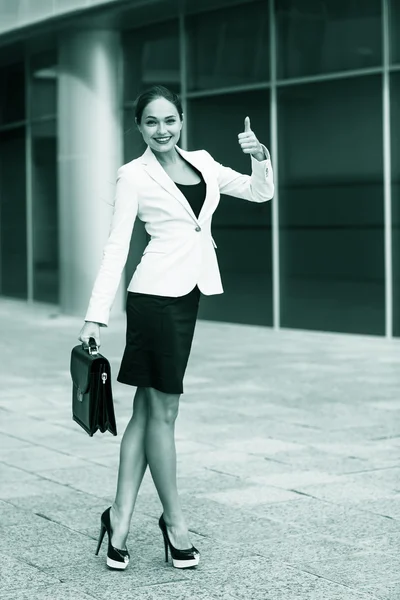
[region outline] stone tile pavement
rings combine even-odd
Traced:
[[[70,350],[76,343],[82,319],[63,316],[54,307],[1,299],[0,304],[0,600],[106,600],[110,599],[167,600],[399,600],[400,590],[400,340],[287,330],[276,332],[267,328],[198,321],[177,426],[179,484],[185,514],[190,524],[192,541],[203,553],[199,568],[181,572],[163,561],[163,541],[156,523],[162,509],[148,472],[141,489],[128,541],[133,561],[125,573],[105,569],[105,542],[98,558],[94,554],[101,512],[111,503],[115,489],[120,439],[129,417],[134,389],[114,381],[124,344],[125,320],[117,316],[102,334],[102,352],[111,359],[119,436],[97,434],[91,439],[71,420]]]

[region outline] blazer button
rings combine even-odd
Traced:
[[[198,225],[195,229],[195,231],[199,232],[200,230],[201,232],[201,227],[199,226]]]

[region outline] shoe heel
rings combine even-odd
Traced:
[[[180,550],[176,548],[172,545],[168,535],[167,528],[162,514],[159,520],[159,526],[163,534],[165,553],[165,559],[168,563],[168,550],[169,548],[173,566],[182,569],[196,566],[199,564],[200,554],[198,550],[193,546],[191,548]]]
[[[168,562],[168,541],[166,537],[163,532],[164,545],[165,549],[165,562]]]
[[[106,528],[104,524],[102,522],[101,525],[100,531],[97,548],[95,554],[96,555],[98,555],[100,548],[104,538],[106,532]]]

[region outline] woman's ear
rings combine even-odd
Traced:
[[[182,129],[184,118],[184,113],[182,113],[181,117],[180,121],[181,119],[181,129]]]

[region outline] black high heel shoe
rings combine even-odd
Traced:
[[[191,548],[182,550],[175,548],[172,544],[169,538],[166,524],[162,514],[159,520],[159,526],[163,534],[165,550],[165,562],[168,562],[168,548],[169,548],[171,555],[173,566],[177,568],[186,568],[198,565],[200,557],[199,551],[193,546]]]
[[[110,518],[110,511],[111,507],[107,508],[101,516],[101,526],[97,549],[94,555],[98,555],[106,530],[108,535],[108,547],[106,564],[110,569],[121,570],[126,569],[129,563],[130,557],[128,550],[117,549],[111,545],[112,532]]]

